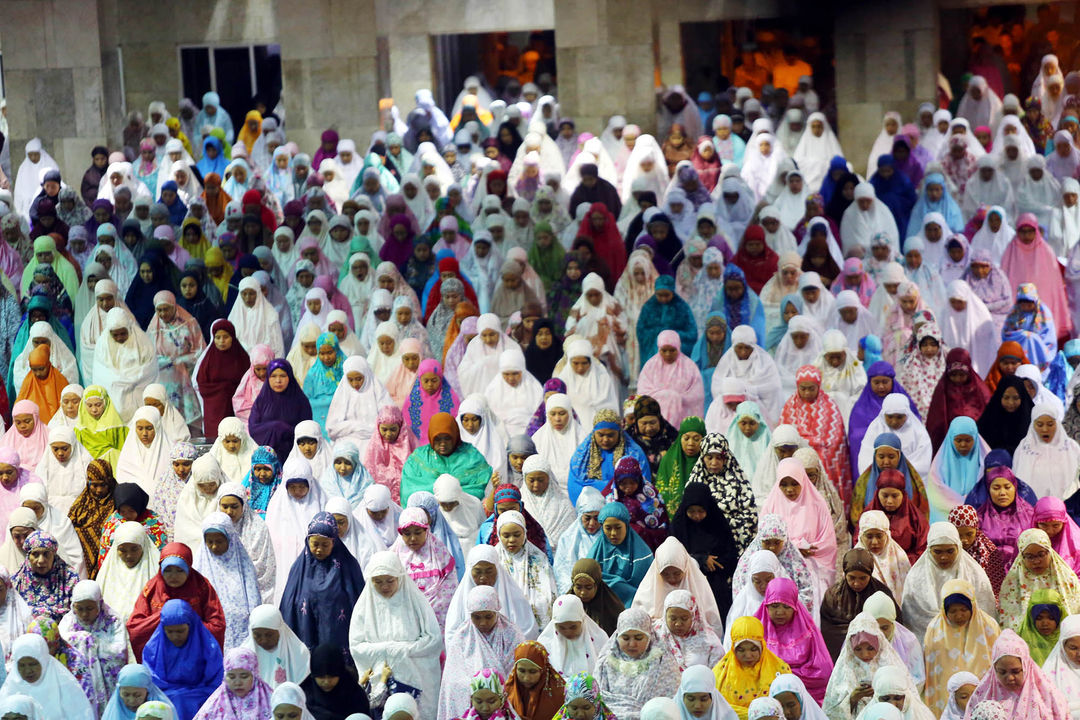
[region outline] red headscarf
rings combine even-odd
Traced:
[[[195,379],[198,385],[199,393],[203,397],[204,434],[207,439],[217,437],[217,427],[222,419],[233,415],[232,398],[241,380],[251,365],[249,356],[237,338],[234,325],[226,319],[218,319],[211,325],[211,341],[198,363]],[[220,331],[226,331],[233,339],[232,344],[227,351],[219,350],[213,340],[213,336]]]
[[[876,491],[866,510],[881,510],[889,518],[891,536],[907,554],[912,565],[927,547],[928,521],[909,499],[905,493],[906,482],[903,474],[899,470],[887,469],[880,472],[877,481],[877,491],[886,488],[899,490],[903,495],[900,507],[890,512],[882,505]]]
[[[160,572],[150,580],[137,599],[131,615],[127,622],[129,638],[137,660],[141,661],[143,648],[158,625],[161,609],[169,599],[184,599],[199,616],[206,627],[222,647],[224,646],[225,618],[220,600],[215,590],[208,580],[192,567],[193,560],[190,548],[184,543],[174,542],[166,545],[161,552],[161,564],[163,568],[169,558],[179,558],[187,569],[188,576],[183,585],[175,588],[168,586]]]
[[[781,411],[780,422],[794,425],[801,436],[808,439],[811,447],[818,453],[827,475],[844,497],[851,485],[851,473],[843,414],[827,393],[820,389],[823,377],[815,366],[803,365],[796,373],[796,383],[813,382],[819,386],[819,394],[813,402],[805,402],[797,391],[786,401]]]
[[[605,262],[611,271],[611,277],[616,278],[621,277],[627,263],[627,256],[625,244],[617,226],[615,217],[603,202],[595,202],[590,207],[588,212],[579,227],[578,236],[590,239],[594,246],[596,256]],[[598,229],[592,228],[592,216],[597,213],[603,214],[604,224]]]
[[[437,271],[440,275],[445,272],[453,272],[455,277],[463,282],[465,299],[478,306],[476,294],[470,283],[462,274],[460,270],[460,265],[457,259],[453,257],[439,259]],[[441,280],[437,280],[429,292],[423,321],[425,325],[441,301]]]
[[[263,204],[263,197],[259,190],[255,189],[249,189],[242,195],[241,208],[243,214],[248,214],[247,208],[253,205],[259,208],[258,213],[264,229],[272,231],[277,228],[277,223],[274,214],[268,207]]]
[[[778,254],[766,244],[764,227],[753,223],[746,228],[737,253],[732,258],[731,263],[736,265],[744,271],[748,284],[755,293],[760,293],[764,285],[777,273],[779,258]],[[749,255],[745,247],[750,240],[759,240],[762,244],[763,252],[756,256]]]
[[[944,440],[953,419],[961,415],[976,418],[980,417],[992,394],[973,368],[969,352],[963,348],[953,348],[946,356],[946,368],[933,393],[926,421],[926,427],[935,452]],[[955,370],[965,371],[968,376],[967,381],[959,385],[950,381],[948,375]]]

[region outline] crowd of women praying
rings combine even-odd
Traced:
[[[64,178],[41,141],[30,141],[11,190],[0,190],[0,414],[8,427],[0,443],[0,716],[5,720],[910,720],[1080,720],[1080,338],[1080,150],[1075,139],[1080,95],[1054,100],[1060,70],[1051,56],[1023,105],[973,77],[956,115],[925,103],[911,119],[887,112],[862,179],[845,155],[805,77],[786,108],[767,106],[740,89],[710,111],[676,86],[661,96],[654,136],[616,116],[594,137],[531,84],[509,105],[471,77],[448,114],[423,90],[404,117],[393,107],[364,150],[329,128],[311,156],[287,140],[283,118],[248,111],[237,132],[213,92],[175,118],[159,101],[125,130],[123,149],[95,148],[84,178]]]

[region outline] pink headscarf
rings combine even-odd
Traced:
[[[317,260],[314,264],[315,268],[314,273],[316,276],[323,275],[332,275],[336,276],[336,272],[333,268],[330,262],[322,251],[318,239],[314,237],[309,236],[298,242],[297,259],[291,268],[287,277],[294,278],[296,273],[297,265],[301,260],[305,259],[302,254],[306,249],[315,249],[318,254]]]
[[[788,540],[800,549],[816,546],[817,552],[804,560],[822,582],[822,593],[831,583],[836,567],[837,548],[835,531],[828,504],[808,477],[801,461],[795,458],[787,458],[779,463],[776,472],[776,483],[768,495],[760,511],[761,514],[775,514],[784,518],[787,524]],[[794,478],[802,488],[796,501],[789,500],[780,489],[780,480],[786,477]]]
[[[991,654],[992,666],[979,683],[969,700],[964,720],[970,720],[973,711],[981,702],[989,700],[999,702],[1012,720],[1070,720],[1069,704],[1058,689],[1031,658],[1027,644],[1012,629],[1004,629],[994,644]],[[1022,664],[1025,678],[1023,686],[1019,693],[1006,689],[999,683],[993,664],[1005,656],[1018,658]]]
[[[428,444],[428,424],[432,416],[441,412],[445,412],[456,418],[459,404],[459,399],[447,382],[439,362],[430,357],[419,364],[414,382],[402,409],[406,430],[411,430],[417,438],[420,445]],[[442,382],[439,390],[430,395],[422,388],[421,379],[427,373],[433,373],[439,376]]]
[[[1038,289],[1039,297],[1052,312],[1058,337],[1071,337],[1073,326],[1059,263],[1053,251],[1043,238],[1035,214],[1025,213],[1020,215],[1016,225],[1017,232],[1024,227],[1033,227],[1037,236],[1029,246],[1020,241],[1018,236],[1014,237],[1005,250],[1000,265],[1014,291],[1021,283],[1034,283]]]
[[[246,718],[259,718],[272,716],[271,695],[272,691],[268,684],[260,677],[258,659],[254,650],[243,647],[237,647],[226,651],[224,658],[224,669],[226,673],[232,670],[246,670],[253,676],[254,684],[248,694],[241,698],[232,693],[224,682],[212,693],[199,711],[199,716],[208,720],[242,720]]]
[[[763,602],[754,616],[764,624],[766,645],[790,666],[792,673],[801,679],[812,697],[819,703],[823,701],[827,685],[833,669],[833,663],[821,633],[807,610],[799,599],[798,589],[794,581],[783,577],[777,577],[768,583]],[[789,623],[777,627],[771,620],[766,607],[775,603],[781,603],[793,609],[795,614]]]
[[[393,370],[387,379],[385,386],[393,401],[400,406],[407,402],[409,393],[418,374],[407,369],[403,362],[398,367]],[[402,357],[407,354],[416,354],[423,355],[421,342],[414,338],[406,338],[399,343],[399,353]]]
[[[10,487],[0,484],[0,526],[6,528],[10,513],[16,508],[20,507],[22,502],[19,492],[23,486],[32,483],[38,483],[42,481],[31,471],[22,467],[19,453],[13,448],[6,446],[0,446],[0,464],[9,465],[19,468],[15,483]]]
[[[1033,526],[1041,522],[1063,522],[1062,531],[1052,539],[1052,547],[1075,572],[1080,572],[1080,528],[1067,513],[1064,502],[1056,497],[1048,496],[1038,500],[1034,509]]]
[[[275,357],[273,349],[269,345],[263,344],[255,345],[249,354],[251,365],[242,377],[232,399],[232,406],[236,417],[242,420],[246,424],[255,400],[264,385],[264,381],[259,379],[254,372],[254,366],[259,365],[266,366]]]
[[[638,378],[637,392],[638,396],[647,395],[655,399],[660,405],[664,418],[677,427],[683,419],[691,416],[704,417],[704,399],[705,393],[701,373],[696,364],[681,351],[681,342],[678,333],[673,330],[664,330],[657,335],[658,352],[645,363]],[[667,364],[659,353],[659,349],[670,345],[680,351],[674,363]]]
[[[25,437],[19,432],[14,423],[6,432],[0,444],[15,450],[21,459],[21,467],[31,472],[35,469],[48,447],[48,430],[46,425],[41,422],[39,406],[31,400],[19,400],[12,408],[12,417],[29,414],[34,418],[34,427],[29,436]]]
[[[376,421],[378,426],[396,424],[401,428],[397,440],[393,443],[387,443],[376,429],[367,445],[362,461],[363,466],[369,469],[375,483],[388,487],[394,503],[400,503],[400,485],[402,468],[407,458],[416,446],[415,440],[405,424],[403,415],[400,409],[392,405],[386,405],[379,410]]]

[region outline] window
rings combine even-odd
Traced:
[[[254,107],[253,99],[258,98],[271,110],[277,103],[282,89],[280,45],[268,45],[208,47],[204,46],[185,46],[179,48],[182,93],[200,106],[203,94],[212,90],[220,95],[222,107],[228,111],[235,127],[239,127],[246,112]]]

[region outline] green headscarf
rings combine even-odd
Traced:
[[[1035,590],[1031,595],[1024,618],[1018,633],[1027,644],[1030,650],[1032,658],[1038,665],[1042,665],[1059,639],[1061,622],[1069,615],[1062,596],[1057,590],[1044,588]],[[1053,612],[1052,607],[1057,607],[1058,617],[1057,627],[1050,635],[1043,635],[1036,630],[1035,623],[1035,618],[1042,612],[1049,609]]]
[[[75,431],[78,440],[94,458],[105,458],[115,467],[120,451],[128,434],[128,430],[111,400],[105,388],[99,385],[91,385],[85,389],[79,408]],[[106,404],[104,410],[99,418],[93,418],[86,406],[86,401],[93,398],[102,398]]]
[[[535,224],[534,231],[536,239],[526,253],[529,263],[541,278],[546,292],[559,281],[563,274],[565,250],[558,241],[549,222],[543,221]],[[553,238],[548,248],[540,248],[538,240],[540,233],[547,233]]]
[[[687,456],[682,447],[682,438],[686,433],[695,432],[704,437],[706,430],[704,420],[696,416],[691,416],[684,419],[680,425],[678,434],[675,441],[661,459],[654,484],[668,509],[669,516],[673,516],[681,501],[685,484],[698,458]]]

